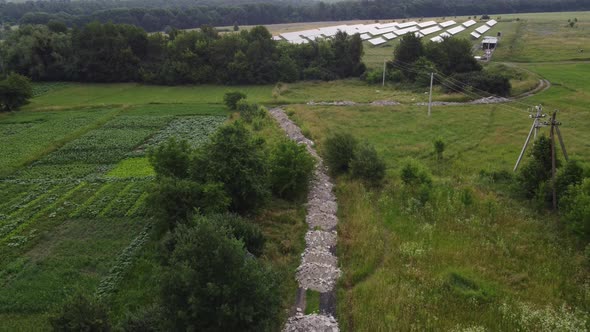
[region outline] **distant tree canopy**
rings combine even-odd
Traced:
[[[502,1],[498,0],[474,2],[467,0],[442,1],[434,0],[409,1],[403,0],[349,1],[328,3],[317,1],[304,1],[286,0],[270,2],[243,0],[223,0],[219,1],[203,0],[89,0],[85,1],[30,1],[17,3],[0,1],[0,22],[7,22],[15,24],[46,24],[53,20],[62,22],[69,26],[82,26],[94,21],[137,25],[149,31],[162,31],[168,26],[181,29],[194,28],[206,24],[221,26],[233,26],[235,22],[244,25],[361,19],[385,19],[390,18],[471,15],[475,13],[495,14],[500,13],[568,11],[590,10],[590,5],[587,1],[569,0],[554,1],[547,0]]]
[[[506,96],[510,94],[511,87],[509,79],[504,76],[486,72],[474,57],[471,44],[468,40],[459,38],[445,38],[440,42],[426,42],[421,38],[409,32],[401,38],[399,46],[394,51],[394,59],[388,63],[388,78],[393,81],[397,81],[413,83],[419,86],[427,86],[430,82],[430,73],[436,73],[435,83],[442,85],[451,92],[460,91],[471,91],[478,96],[482,92],[495,95]]]
[[[82,27],[65,31],[59,24],[24,26],[10,33],[0,52],[0,67],[6,72],[15,72],[30,77],[34,80],[68,80],[88,82],[116,82],[135,81],[159,84],[194,84],[203,83],[236,84],[244,83],[261,84],[282,81],[290,82],[301,79],[337,79],[363,74],[365,67],[361,60],[364,49],[359,35],[351,36],[341,32],[331,40],[324,40],[303,45],[292,45],[273,41],[267,29],[261,26],[235,33],[221,35],[213,28],[204,25],[199,31],[182,32],[171,28],[168,34],[157,33],[148,35],[143,29],[130,25],[93,22]]]

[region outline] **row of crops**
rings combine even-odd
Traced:
[[[187,140],[194,146],[203,143],[212,132],[226,120],[222,116],[188,116],[182,117],[160,116],[119,116],[100,127],[88,132],[5,179],[0,184],[0,188],[7,199],[0,203],[0,241],[12,243],[10,239],[18,234],[28,225],[41,218],[61,219],[82,218],[111,218],[140,216],[144,210],[143,205],[151,176],[142,176],[150,173],[150,166],[145,156],[147,150],[174,136]]]

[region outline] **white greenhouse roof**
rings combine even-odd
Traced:
[[[441,38],[448,38],[452,36],[452,35],[446,32],[444,32],[439,35]]]
[[[486,24],[487,25],[491,27],[497,24],[498,23],[497,21],[492,19],[492,20],[487,21]]]
[[[416,25],[417,23],[413,21],[410,22],[400,23],[396,26],[398,26],[398,28],[403,29],[411,27]]]
[[[420,30],[420,34],[421,33],[426,36],[439,31],[443,29],[438,26],[433,26],[435,27],[432,27]]]
[[[428,21],[426,22],[420,23],[419,22],[418,27],[423,28],[429,27],[437,24],[437,22],[435,21]]]
[[[490,29],[490,27],[486,25],[484,25],[474,30],[480,34],[482,34],[486,32]]]
[[[464,22],[462,25],[466,27],[469,27],[477,23],[477,22],[473,20],[469,20],[469,21]]]
[[[443,41],[443,38],[440,36],[436,36],[436,37],[429,39],[433,42],[435,42],[439,43]]]
[[[482,36],[476,32],[473,32],[470,34],[473,38],[478,39]]]
[[[453,35],[454,35],[465,30],[465,27],[461,26],[457,26],[457,27],[452,28],[446,31],[450,34]]]
[[[450,21],[446,21],[439,24],[441,27],[445,28],[456,24],[457,23],[453,20],[448,20]]]
[[[365,34],[361,34],[360,37],[363,40],[367,40],[372,38],[372,36],[368,34],[364,33]]]
[[[383,37],[389,40],[394,39],[397,37],[394,33],[386,33],[388,34],[384,34]]]
[[[378,45],[382,44],[386,42],[386,40],[380,37],[372,39],[370,39],[369,42],[370,43],[373,45]]]

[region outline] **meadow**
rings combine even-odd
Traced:
[[[435,106],[431,117],[427,116],[426,106],[417,106],[412,103],[384,107],[358,106],[353,107],[293,105],[287,107],[288,113],[318,145],[320,152],[325,138],[335,132],[349,132],[360,140],[374,145],[387,164],[387,179],[382,188],[372,189],[345,176],[336,179],[340,218],[338,251],[344,275],[339,285],[338,318],[344,331],[438,330],[459,331],[577,331],[590,329],[590,306],[588,248],[566,230],[558,215],[513,194],[515,183],[512,169],[531,124],[527,111],[531,106],[542,104],[546,114],[558,109],[557,115],[570,157],[590,167],[587,106],[590,101],[590,94],[585,92],[590,65],[576,50],[583,41],[588,13],[501,15],[503,22],[497,25],[505,32],[503,40],[514,40],[501,45],[489,66],[509,65],[550,81],[553,87],[543,92],[508,104]],[[406,185],[401,181],[400,170],[409,158],[419,160],[432,174],[434,183],[428,193]],[[440,137],[447,143],[443,160],[436,159],[432,142]],[[568,18],[578,17],[579,28],[564,28]],[[546,40],[538,33],[544,29],[550,39]],[[568,41],[562,49],[559,39]],[[519,20],[503,21],[518,16]],[[540,133],[548,135],[546,127]]]
[[[338,252],[344,273],[338,292],[338,316],[343,331],[434,330],[562,330],[570,326],[588,329],[590,300],[587,257],[575,239],[559,223],[557,216],[510,195],[511,171],[531,124],[527,111],[532,105],[543,104],[546,113],[557,109],[569,155],[590,167],[590,144],[587,83],[590,65],[584,53],[575,53],[585,36],[590,13],[504,14],[496,28],[504,33],[503,41],[489,66],[507,65],[529,74],[522,81],[513,81],[516,95],[531,88],[539,77],[552,82],[550,90],[508,104],[435,106],[429,118],[425,107],[415,103],[428,101],[425,92],[390,86],[373,86],[356,79],[256,86],[190,86],[170,87],[124,84],[36,83],[34,99],[20,112],[0,115],[0,190],[5,198],[0,204],[0,330],[48,330],[48,319],[69,296],[78,292],[99,297],[108,303],[116,322],[133,310],[157,300],[159,243],[149,233],[152,222],[147,213],[146,198],[155,174],[146,157],[148,149],[176,135],[196,146],[206,141],[209,133],[233,118],[222,104],[223,93],[239,89],[251,100],[267,106],[282,105],[321,151],[325,137],[342,130],[374,145],[388,166],[386,185],[377,191],[345,177],[336,179],[340,218]],[[304,245],[305,207],[276,200],[256,218],[268,239],[263,258],[274,265],[285,280],[282,291],[284,307],[289,308],[295,296],[294,272]],[[400,183],[399,170],[407,157],[417,159],[432,171],[435,183],[427,204],[420,203],[418,192]],[[365,59],[370,66],[381,66],[384,56],[391,57],[394,45],[366,49]],[[284,135],[269,118],[262,128],[251,128],[271,146]],[[308,101],[350,100],[361,104],[353,106],[311,106]],[[448,144],[442,160],[436,159],[431,144],[439,136]],[[463,100],[467,97],[435,90],[434,101]],[[374,100],[393,100],[401,104],[392,106],[368,106]],[[568,18],[578,17],[578,28],[564,28]],[[313,311],[319,300],[313,298],[307,310]],[[559,44],[561,39],[569,40],[566,47]]]

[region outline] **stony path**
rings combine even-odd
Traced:
[[[309,153],[317,159],[316,167],[308,196],[306,221],[309,229],[305,236],[306,246],[300,265],[297,270],[296,277],[299,284],[300,294],[305,294],[305,290],[310,289],[320,293],[320,314],[304,315],[305,308],[299,307],[295,310],[295,314],[289,318],[283,331],[292,332],[314,331],[321,332],[339,332],[338,323],[334,317],[335,303],[335,284],[341,274],[335,254],[336,238],[336,228],[338,220],[336,215],[337,209],[336,197],[333,193],[333,186],[322,160],[314,149],[314,143],[302,134],[300,128],[289,119],[282,109],[274,108],[269,111],[285,132],[288,137],[300,144],[304,144]],[[305,303],[304,300],[297,303]]]

